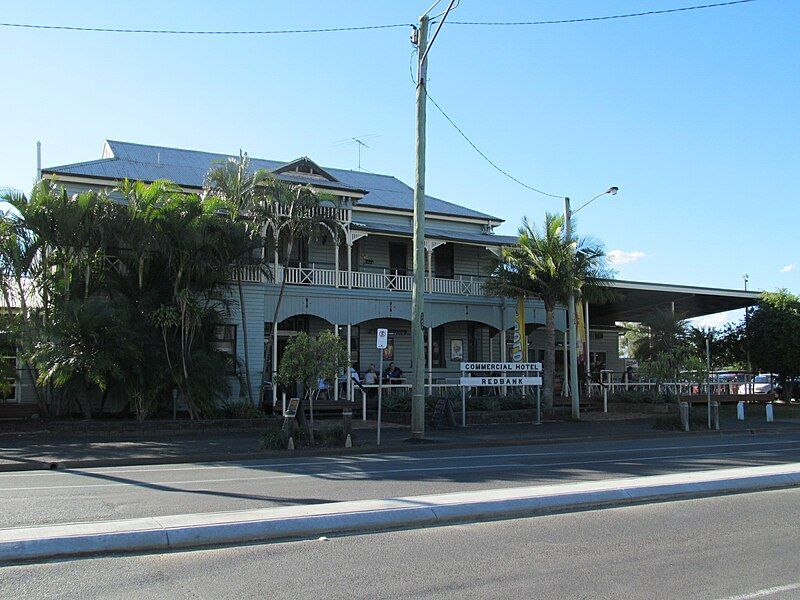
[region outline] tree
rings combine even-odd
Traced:
[[[36,346],[33,353],[33,360],[39,370],[39,383],[44,385],[51,384],[64,388],[69,401],[76,401],[87,420],[92,416],[90,397],[93,386],[104,393],[112,381],[122,378],[125,365],[138,363],[141,352],[130,334],[129,313],[122,307],[116,306],[106,299],[94,296],[85,300],[73,299],[62,310],[57,319],[47,325],[47,333]]]
[[[277,336],[279,314],[287,279],[287,271],[294,246],[300,240],[308,240],[319,234],[329,234],[337,245],[339,240],[338,225],[323,209],[326,205],[336,205],[336,197],[328,194],[321,194],[308,185],[290,184],[274,178],[269,178],[263,182],[264,194],[259,198],[260,202],[253,208],[253,217],[262,232],[271,232],[275,257],[282,268],[274,274],[276,278],[283,272],[272,320],[272,336]]]
[[[231,265],[252,251],[253,244],[245,224],[228,218],[229,204],[221,197],[202,198],[185,192],[170,182],[123,182],[117,191],[126,202],[113,201],[108,193],[84,192],[70,196],[63,187],[44,181],[36,185],[29,199],[20,194],[6,194],[16,211],[0,221],[0,291],[6,300],[7,316],[20,342],[20,354],[38,368],[38,380],[47,386],[46,403],[57,410],[63,399],[78,402],[85,416],[91,416],[90,397],[102,391],[101,412],[109,392],[126,401],[139,419],[148,416],[177,387],[184,395],[193,418],[212,411],[219,396],[227,390],[226,356],[214,347],[214,331],[227,307]]]
[[[263,169],[254,172],[250,171],[250,163],[247,155],[240,152],[240,156],[216,163],[207,174],[204,186],[204,195],[223,198],[229,205],[231,219],[245,224],[249,236],[254,242],[254,247],[263,248],[263,242],[257,222],[253,218],[253,214],[263,201],[264,193],[264,185],[270,177],[267,171]],[[250,369],[247,316],[240,268],[252,263],[252,252],[241,257],[235,266],[234,273],[239,299],[239,305],[242,329],[244,353],[245,382],[249,403],[253,403],[253,396]]]
[[[541,231],[524,219],[519,231],[518,245],[503,248],[502,256],[485,285],[486,292],[496,296],[516,298],[538,298],[544,303],[546,319],[546,341],[543,371],[543,399],[546,407],[552,407],[554,399],[555,342],[555,312],[557,305],[566,303],[572,291],[578,300],[602,301],[610,295],[605,281],[613,275],[607,264],[602,245],[590,239],[573,239],[571,245],[566,240],[563,216],[547,213]]]
[[[720,328],[703,328],[691,327],[688,332],[688,340],[693,347],[694,355],[705,364],[706,360],[706,339],[710,341],[711,367],[715,370],[727,369],[738,370],[745,368],[747,362],[744,329],[744,322],[736,324],[729,323]]]
[[[636,333],[632,335],[631,346],[633,357],[639,361],[639,373],[660,381],[678,380],[683,372],[690,372],[695,375],[705,373],[705,340],[702,341],[702,354],[691,341],[689,323],[673,315],[672,310],[656,310],[646,317],[641,324],[632,328]]]
[[[750,316],[748,334],[753,365],[761,372],[778,374],[783,385],[783,392],[786,399],[792,398],[795,379],[800,375],[800,297],[783,288],[775,292],[767,292],[763,293],[756,308]]]
[[[323,331],[319,335],[312,337],[303,332],[295,336],[287,345],[280,363],[277,380],[279,384],[287,386],[296,383],[302,384],[304,399],[308,404],[310,413],[310,439],[313,445],[314,439],[314,433],[313,400],[319,389],[318,380],[335,379],[340,369],[346,366],[348,358],[344,341],[329,331]],[[304,410],[302,404],[299,410]]]

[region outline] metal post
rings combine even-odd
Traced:
[[[418,32],[418,53],[419,59],[416,95],[416,160],[413,217],[413,274],[412,297],[412,323],[411,327],[413,372],[412,383],[412,407],[411,438],[417,440],[424,439],[425,428],[424,347],[424,300],[425,278],[425,192],[426,106],[427,40],[429,17],[425,14],[420,17]]]
[[[348,270],[347,275],[347,287],[352,289],[352,243],[348,240],[347,248],[348,246],[347,266]]]
[[[567,330],[565,327],[563,345],[563,372],[562,397],[569,396],[569,380],[568,335]]]
[[[712,428],[711,409],[711,386],[710,382],[711,372],[710,347],[710,338],[706,337],[707,370],[707,383],[706,381],[707,389],[708,417],[708,428],[711,429]]]
[[[340,274],[339,255],[339,250],[338,237],[335,241],[334,248],[335,257],[334,258],[334,287],[338,288],[340,284],[340,279],[339,272]]]
[[[428,367],[428,383],[430,387],[430,393],[432,393],[433,377],[433,367],[432,360],[433,356],[432,339],[432,327],[428,327],[427,331],[428,339],[428,361],[427,359]],[[444,350],[440,348],[440,352],[443,352]]]
[[[577,343],[576,316],[575,295],[574,290],[570,290],[568,305],[568,324],[569,338],[570,384],[570,390],[572,401],[572,418],[576,420],[580,419],[580,409],[579,402],[580,400],[577,367]],[[565,235],[567,243],[571,246],[572,242],[571,229],[571,218],[570,199],[565,196],[564,201]]]
[[[339,397],[339,376],[338,371],[334,377],[333,386],[334,384],[334,401],[338,403]],[[335,323],[333,327],[334,329],[334,333],[335,337],[339,338],[339,326]]]
[[[503,329],[501,333],[500,362],[506,362],[507,358],[507,330]],[[508,388],[507,384],[504,383],[502,386],[502,396],[506,398]],[[501,375],[505,376],[505,372]]]
[[[381,436],[381,418],[382,402],[383,368],[383,351],[382,348],[379,352],[379,378],[377,413],[377,445],[380,446]]]
[[[587,378],[587,385],[589,384],[591,371],[591,362],[590,339],[589,307],[589,302],[585,300],[584,305],[585,337],[586,335],[586,352],[585,359]]]
[[[461,383],[462,409],[462,427],[466,427],[466,387]],[[462,368],[461,375],[462,378],[466,376],[464,371]]]
[[[353,386],[352,376],[350,370],[352,366],[351,360],[352,338],[352,326],[349,322],[347,325],[347,350],[346,373],[346,385],[347,401],[350,402],[354,401]]]
[[[278,367],[278,322],[273,323],[273,338],[272,361],[272,379],[273,401],[273,408],[277,403],[277,381],[276,383]]]
[[[541,385],[535,386],[536,390],[536,418],[535,425],[541,425]],[[541,376],[541,373],[538,374]]]

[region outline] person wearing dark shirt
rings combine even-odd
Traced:
[[[393,363],[390,364],[384,373],[384,379],[390,383],[394,380],[401,379],[403,375],[403,371]]]

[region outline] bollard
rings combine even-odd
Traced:
[[[294,450],[295,448],[293,437],[290,437],[288,441],[287,448],[287,450]]]
[[[686,402],[680,402],[679,406],[681,425],[684,431],[689,431],[689,404]]]
[[[720,430],[719,419],[720,403],[717,401],[712,401],[711,406],[711,416],[712,428],[715,430]]]
[[[352,439],[350,434],[348,434],[345,443],[345,448],[352,448]]]
[[[774,413],[773,404],[774,403],[770,402],[766,404],[766,421],[769,422],[773,422],[774,420]]]
[[[743,421],[744,419],[744,402],[740,400],[737,404],[737,420]]]

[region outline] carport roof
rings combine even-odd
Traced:
[[[656,310],[669,309],[674,301],[676,315],[682,318],[692,318],[747,307],[756,304],[761,292],[656,283],[615,280],[610,282],[610,287],[617,292],[617,299],[602,305],[590,305],[590,323],[600,325],[611,325],[617,322],[639,322]]]

